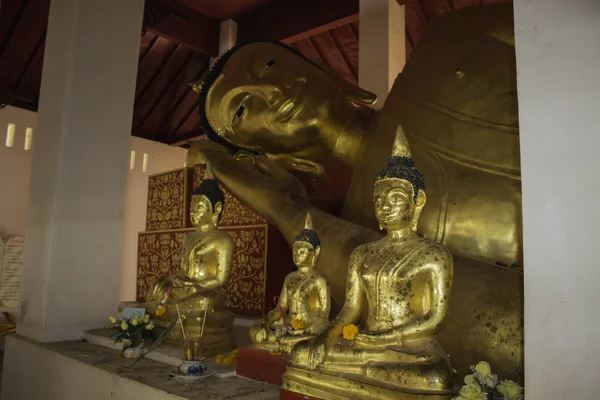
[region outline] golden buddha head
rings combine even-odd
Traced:
[[[224,193],[219,186],[217,181],[213,176],[209,165],[206,166],[206,177],[196,189],[192,192],[190,208],[190,218],[193,225],[197,227],[212,223],[216,226],[220,220],[225,200]]]
[[[199,94],[199,110],[202,127],[209,139],[224,145],[235,151],[243,150],[280,156],[275,160],[284,166],[307,172],[314,172],[319,168],[307,161],[324,157],[326,147],[324,133],[331,118],[334,109],[351,108],[352,103],[371,104],[375,103],[375,96],[345,81],[319,61],[307,59],[293,48],[278,42],[255,42],[232,48],[218,60],[200,84],[195,82],[191,85]],[[286,155],[293,158],[294,162],[285,162]]]
[[[386,167],[376,174],[373,192],[373,198],[375,210],[375,215],[382,229],[393,231],[409,227],[416,231],[419,216],[426,201],[424,176],[416,167],[411,157],[410,149],[402,128],[398,126],[391,156]]]
[[[318,259],[321,249],[320,244],[320,240],[312,225],[312,218],[309,212],[307,214],[305,222],[305,226],[296,237],[292,247],[294,264],[299,268],[307,267],[310,268],[314,267]]]

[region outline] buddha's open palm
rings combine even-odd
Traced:
[[[246,205],[252,208],[261,215],[270,220],[285,218],[285,213],[299,208],[308,207],[309,203],[304,187],[294,176],[277,165],[264,156],[257,156],[246,154],[233,156],[222,146],[206,140],[197,141],[190,149],[186,161],[186,166],[209,163],[215,175],[224,186]]]

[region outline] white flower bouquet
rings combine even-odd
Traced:
[[[108,317],[115,331],[113,338],[116,342],[123,342],[123,349],[134,348],[143,345],[144,341],[152,337],[155,325],[150,319],[150,315],[146,313],[142,318],[137,317],[133,317],[126,319],[118,319],[114,317]]]
[[[492,373],[489,363],[483,361],[471,367],[472,373],[464,378],[464,384],[461,389],[458,396],[453,398],[453,400],[524,400],[523,387],[511,380],[503,380],[499,382],[497,375]]]

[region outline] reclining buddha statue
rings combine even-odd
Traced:
[[[234,242],[231,236],[217,227],[224,205],[224,195],[212,173],[210,165],[206,165],[206,177],[192,193],[190,209],[190,219],[197,230],[186,235],[181,251],[181,268],[175,272],[156,280],[151,287],[145,303],[137,303],[127,302],[121,303],[120,308],[131,307],[142,307],[150,311],[157,326],[166,327],[182,315],[182,325],[187,339],[198,342],[203,329],[199,350],[204,357],[210,357],[231,350],[236,343],[232,332],[234,314],[225,308],[222,289],[227,283],[231,273],[234,250]],[[169,340],[176,345],[183,335],[181,329],[174,329]]]
[[[446,354],[437,341],[436,335],[442,328],[447,315],[452,284],[453,266],[452,256],[442,244],[419,236],[415,233],[418,220],[426,201],[424,177],[415,166],[401,128],[386,168],[376,174],[373,190],[373,201],[377,220],[387,236],[379,240],[358,246],[351,254],[348,269],[345,302],[342,310],[332,323],[314,340],[300,343],[294,347],[283,380],[283,388],[324,399],[352,398],[369,399],[413,398],[399,396],[397,392],[433,395],[440,399],[450,394],[452,387],[452,370]],[[344,335],[344,328],[358,325],[362,315],[366,315],[365,327],[356,335]]]
[[[440,343],[450,355],[459,377],[480,360],[487,360],[500,375],[517,372],[523,361],[522,261],[520,169],[513,16],[512,4],[493,4],[456,10],[436,18],[425,28],[380,110],[372,108],[376,96],[340,78],[320,61],[305,58],[293,49],[279,43],[259,42],[238,45],[222,56],[204,79],[199,90],[199,110],[203,128],[210,140],[197,141],[188,152],[187,165],[210,161],[217,177],[235,196],[277,226],[291,247],[308,211],[319,228],[322,250],[316,268],[329,280],[334,309],[344,304],[346,281],[350,256],[356,247],[382,238],[372,203],[373,176],[385,166],[398,127],[402,127],[411,146],[412,160],[427,180],[427,204],[418,221],[418,233],[447,247],[454,257],[454,286],[447,327],[439,335]],[[312,206],[303,187],[290,171],[328,175],[324,166],[336,159],[351,169],[352,180],[339,218]]]
[[[292,246],[294,262],[298,270],[287,275],[276,308],[269,312],[264,319],[251,327],[250,336],[254,347],[275,352],[290,353],[293,346],[297,343],[311,338],[322,331],[329,322],[329,316],[331,307],[329,283],[315,267],[320,251],[320,242],[317,234],[313,227],[311,215],[307,214],[304,228],[296,237]]]

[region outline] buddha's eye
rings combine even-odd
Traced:
[[[262,70],[260,75],[262,76],[268,72],[268,70],[272,68],[275,63],[275,61],[273,60],[269,60],[265,65]]]
[[[245,111],[246,108],[244,104],[241,104],[236,111],[236,112],[233,118],[233,123],[235,123],[237,121],[244,115]]]

